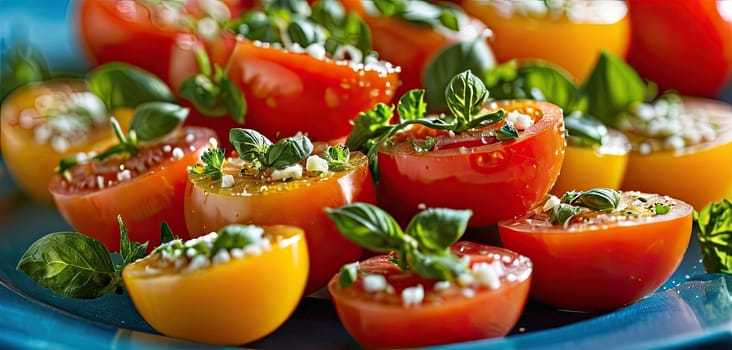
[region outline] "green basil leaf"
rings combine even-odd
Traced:
[[[134,241],[130,241],[127,230],[122,220],[121,215],[117,215],[117,219],[120,231],[120,255],[122,258],[122,267],[123,267],[144,257],[148,246],[148,242],[142,243]]]
[[[424,95],[425,91],[422,89],[412,89],[414,90],[407,91],[400,99],[397,106],[398,113],[402,121],[424,118],[426,115],[427,106],[424,100]]]
[[[501,141],[505,141],[518,138],[519,137],[518,132],[513,123],[507,122],[501,126],[496,134],[496,138]]]
[[[190,168],[190,173],[208,177],[212,180],[219,180],[223,175],[222,169],[225,158],[225,149],[218,147],[214,148],[209,148],[202,153],[200,158],[201,162],[196,164]]]
[[[451,81],[456,75],[467,70],[471,70],[477,74],[481,75],[495,65],[495,59],[492,52],[486,42],[484,35],[481,34],[472,39],[461,41],[446,47],[435,56],[432,60],[427,63],[422,79],[423,84],[426,90],[426,99],[431,111],[444,111],[448,109],[448,103],[445,92]]]
[[[617,208],[620,202],[620,194],[615,190],[608,188],[594,188],[580,193],[573,198],[570,204],[582,206],[597,211],[611,211]]]
[[[606,126],[591,116],[587,116],[578,111],[576,111],[564,117],[565,128],[567,131],[567,141],[569,145],[587,147],[598,146],[602,145],[609,132]]]
[[[283,10],[292,15],[298,15],[304,17],[308,17],[311,13],[311,9],[309,3],[305,0],[262,0],[261,5],[265,10],[278,9]]]
[[[554,66],[539,62],[536,62],[522,66],[517,73],[521,78],[521,88],[524,92],[526,98],[554,103],[563,109],[568,111],[572,109],[578,97],[578,89],[567,73]]]
[[[464,125],[469,123],[471,119],[481,111],[489,97],[489,93],[482,81],[469,70],[463,72],[454,76],[449,82],[444,92],[444,95],[447,102],[447,106],[453,116],[457,118],[458,125]]]
[[[232,24],[233,29],[237,34],[241,34],[249,40],[253,40],[270,43],[282,43],[281,32],[276,24],[276,20],[272,18],[262,11],[257,11],[253,10],[245,13],[241,18]]]
[[[694,211],[694,228],[698,233],[697,238],[700,243],[703,264],[706,272],[713,273],[719,272],[732,274],[732,202],[728,199],[723,199],[722,201],[709,203],[699,212]]]
[[[155,141],[168,135],[179,127],[187,117],[190,111],[189,109],[176,104],[163,102],[148,102],[137,107],[129,128],[130,132],[134,131],[136,136],[140,141],[147,142]]]
[[[222,94],[221,98],[224,107],[233,120],[240,124],[244,124],[244,117],[247,112],[248,106],[244,97],[243,93],[237,85],[228,79],[222,79],[220,85]]]
[[[352,203],[336,209],[326,208],[326,212],[338,229],[346,238],[363,247],[372,251],[385,253],[402,248],[404,238],[404,233],[394,219],[387,213],[381,209],[373,205],[365,203]]]
[[[0,101],[2,101],[15,89],[28,83],[50,79],[52,75],[47,62],[41,51],[26,40],[19,40],[3,51],[0,63]],[[3,44],[7,43],[4,40]]]
[[[312,4],[310,19],[316,23],[318,23],[332,33],[345,22],[346,16],[346,12],[342,4],[336,0],[319,0]]]
[[[436,146],[437,140],[435,137],[427,136],[424,140],[420,140],[408,139],[407,140],[417,152],[428,152],[432,150]]]
[[[550,222],[555,225],[562,225],[563,227],[567,227],[571,218],[581,213],[581,208],[579,207],[564,203],[560,203],[552,208],[549,213],[550,218]]]
[[[345,143],[348,148],[352,150],[360,150],[367,153],[367,141],[379,136],[374,134],[381,128],[389,126],[391,120],[394,114],[394,107],[383,103],[379,103],[371,109],[360,113],[354,124],[353,128],[347,138]],[[383,134],[385,129],[381,129]]]
[[[332,51],[327,51],[333,53],[338,46],[346,45],[350,45],[355,47],[361,51],[365,60],[368,55],[372,53],[372,39],[370,30],[368,26],[356,12],[350,12],[346,17],[345,22],[338,28],[331,32],[331,36],[326,43],[326,47],[333,46]],[[332,41],[332,45],[328,43]]]
[[[340,171],[352,169],[354,167],[350,163],[350,151],[348,147],[341,145],[335,145],[333,146],[329,146],[323,154],[322,158],[326,160],[328,164],[328,169],[332,171]]]
[[[27,274],[42,287],[51,289],[55,293],[68,297],[89,299],[99,297],[114,290],[118,284],[119,280],[109,253],[101,243],[80,233],[72,232],[57,232],[45,236],[33,243],[23,255],[18,264],[17,268]]]
[[[166,84],[161,80],[152,74],[134,66],[124,63],[115,62],[104,65],[94,70],[89,77],[89,90],[103,100],[108,111],[123,107],[134,108],[144,103],[157,101],[168,102],[174,102],[175,98]]]
[[[582,91],[587,101],[587,113],[597,118],[605,124],[614,128],[618,128],[621,122],[620,116],[634,105],[643,101],[647,90],[646,84],[634,70],[621,59],[603,50],[600,54],[598,61],[590,75],[582,87]]]
[[[222,249],[240,249],[245,247],[248,245],[260,242],[265,230],[261,227],[252,225],[230,224],[217,231],[217,236],[213,243],[213,251],[214,253]]]
[[[660,203],[655,203],[654,208],[656,215],[662,215],[667,213],[671,210],[671,206],[669,205],[664,204]]]
[[[346,288],[356,282],[358,277],[358,271],[359,266],[358,262],[347,264],[341,267],[339,274],[339,283],[342,288]]]
[[[458,210],[442,208],[431,208],[421,212],[414,216],[405,231],[405,234],[414,238],[419,244],[420,248],[427,252],[433,253],[445,251],[463,235],[472,214],[472,210]]]
[[[263,135],[256,131],[251,129],[231,128],[229,135],[230,142],[237,152],[240,158],[248,162],[263,162],[266,158],[267,153],[272,146],[272,142]]]
[[[320,25],[305,19],[294,19],[289,24],[287,28],[287,32],[290,38],[293,42],[298,44],[302,47],[305,48],[312,44],[317,43],[324,42],[326,38],[326,34],[324,30]]]
[[[413,254],[409,254],[410,259],[409,264],[411,269],[415,271],[420,277],[437,280],[452,280],[468,269],[469,261],[467,257],[461,259],[446,251],[443,255],[429,254],[424,254],[418,251],[414,251]]]
[[[283,169],[300,161],[307,158],[311,153],[313,149],[313,145],[307,136],[301,135],[296,135],[296,136],[285,138],[280,140],[269,148],[267,155],[267,161],[265,165],[277,169]]]
[[[161,235],[160,236],[160,243],[161,245],[172,241],[177,239],[177,237],[172,231],[170,227],[165,220],[161,224],[160,231]]]
[[[516,60],[509,60],[511,61],[496,65],[490,69],[482,72],[481,79],[489,90],[491,97],[495,99],[509,99],[526,98],[517,96],[514,86],[518,78],[518,64]]]

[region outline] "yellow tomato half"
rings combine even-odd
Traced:
[[[48,190],[48,185],[53,175],[53,171],[63,157],[81,152],[101,151],[112,145],[116,140],[108,121],[92,125],[87,132],[74,134],[65,141],[59,140],[60,144],[52,145],[54,136],[46,131],[51,119],[61,114],[58,110],[49,114],[54,108],[48,104],[59,103],[73,94],[88,91],[86,83],[80,80],[59,80],[28,85],[15,90],[2,104],[1,115],[2,153],[10,174],[21,189],[37,201],[52,202],[52,198]],[[116,110],[114,115],[125,130],[131,119],[134,111],[130,109]]]
[[[234,345],[247,343],[263,337],[277,329],[292,313],[301,298],[307,278],[309,259],[303,230],[292,226],[267,226],[263,237],[271,239],[271,249],[259,255],[251,255],[187,273],[176,273],[170,268],[151,272],[150,268],[156,266],[153,255],[129,265],[123,271],[124,284],[136,308],[149,324],[164,335],[213,344]]]
[[[515,59],[542,59],[559,65],[570,73],[579,81],[584,80],[593,66],[600,51],[604,50],[620,57],[625,57],[629,46],[630,26],[627,5],[622,1],[578,1],[564,12],[550,12],[542,1],[472,0],[463,0],[463,8],[470,14],[482,20],[494,32],[490,44],[499,62]]]
[[[619,189],[627,167],[629,146],[627,136],[617,131],[611,130],[608,142],[602,146],[596,147],[586,147],[571,145],[566,146],[564,159],[558,179],[551,191],[554,195],[560,197],[565,193],[572,190],[581,191],[599,187]]]
[[[645,155],[635,151],[630,153],[627,169],[621,188],[653,193],[663,193],[691,204],[695,209],[699,210],[711,201],[719,201],[724,197],[732,199],[732,106],[721,102],[700,98],[684,97],[684,108],[690,113],[707,112],[710,120],[719,126],[717,138],[712,141],[686,147],[679,152],[671,151],[653,152]]]

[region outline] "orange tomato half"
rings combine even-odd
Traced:
[[[125,287],[138,311],[151,326],[165,335],[213,344],[236,345],[247,343],[263,337],[278,328],[294,310],[300,300],[307,277],[308,265],[307,247],[303,232],[300,228],[285,226],[265,227],[264,237],[271,239],[270,250],[258,255],[249,255],[220,264],[186,273],[177,273],[171,268],[161,269],[155,264],[154,255],[138,261],[125,267],[122,277]]]
[[[614,309],[627,305],[648,295],[656,290],[669,278],[679,265],[686,251],[691,234],[692,216],[693,207],[679,200],[672,200],[671,209],[668,213],[649,217],[629,217],[625,220],[612,222],[572,223],[566,228],[561,225],[552,225],[548,220],[548,215],[538,216],[531,212],[517,219],[500,222],[498,228],[504,247],[530,258],[534,264],[534,273],[531,296],[544,303],[562,309],[581,311],[602,311]]]
[[[590,72],[601,49],[620,57],[625,57],[630,43],[630,23],[627,6],[624,1],[596,1],[586,0],[574,2],[566,12],[551,13],[542,1],[504,1],[464,0],[462,4],[467,12],[483,21],[494,32],[490,42],[498,60],[502,62],[514,59],[540,59],[557,64],[572,74],[577,81],[583,81]]]

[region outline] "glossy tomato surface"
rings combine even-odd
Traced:
[[[531,295],[539,301],[561,309],[580,311],[604,311],[622,307],[649,295],[657,289],[671,276],[682,260],[691,236],[692,207],[682,201],[671,200],[673,204],[669,213],[648,217],[629,217],[625,220],[609,221],[597,221],[590,223],[570,223],[566,229],[561,225],[551,225],[546,216],[536,216],[532,212],[517,219],[500,222],[498,227],[503,246],[530,258],[534,264],[534,272]]]
[[[594,1],[588,0],[571,2],[568,9],[549,10],[543,1],[497,1],[465,0],[462,4],[467,12],[483,21],[494,32],[490,42],[498,60],[502,62],[514,59],[526,60],[537,59],[544,60],[558,65],[566,70],[578,81],[583,81],[590,72],[601,49],[624,58],[629,46],[631,28],[627,5],[624,1]]]
[[[513,140],[498,142],[492,137],[482,138],[486,129],[455,136],[439,136],[434,150],[427,152],[416,152],[411,143],[404,141],[392,146],[380,146],[378,156],[380,177],[377,187],[378,205],[394,216],[404,226],[422,207],[445,207],[457,209],[472,209],[474,214],[469,223],[470,227],[490,225],[523,213],[544,197],[552,187],[559,173],[564,156],[565,142],[563,118],[561,108],[549,103],[534,101],[503,101],[486,105],[489,110],[503,108],[506,112],[519,111],[532,116],[535,122],[530,128],[519,133],[519,137]]]
[[[349,61],[336,61],[316,58],[304,53],[296,53],[243,39],[237,42],[231,61],[229,76],[243,91],[247,104],[247,112],[244,125],[248,128],[254,129],[273,140],[300,132],[306,133],[311,139],[328,142],[346,137],[352,128],[351,122],[361,112],[372,108],[378,103],[390,103],[398,84],[398,69],[385,62],[362,64]],[[236,126],[230,119],[226,119],[232,127]]]
[[[189,127],[178,130],[155,144],[142,147],[137,156],[125,160],[120,157],[110,157],[102,163],[92,162],[75,166],[67,171],[69,180],[63,174],[57,174],[52,178],[49,189],[60,212],[66,220],[76,231],[84,233],[100,241],[111,251],[119,251],[119,226],[116,216],[121,215],[131,240],[141,242],[149,242],[150,249],[160,244],[160,226],[163,221],[167,222],[174,233],[182,238],[188,237],[183,215],[183,201],[187,178],[188,168],[196,163],[214,135],[211,129]],[[126,180],[122,173],[125,169],[129,171],[130,178]]]
[[[471,19],[468,25],[459,32],[447,30],[442,31],[434,29],[427,25],[414,24],[397,18],[368,14],[363,2],[368,0],[340,0],[347,10],[358,12],[370,28],[373,40],[373,49],[379,53],[379,57],[388,61],[401,68],[401,72],[399,76],[401,83],[395,95],[401,96],[408,90],[419,88],[424,88],[423,76],[430,61],[444,48],[461,40],[471,39],[480,33],[485,29],[485,25],[476,19]]]
[[[264,237],[270,240],[270,249],[259,255],[249,255],[220,264],[185,273],[177,272],[170,267],[164,268],[159,267],[153,255],[125,267],[122,277],[125,287],[138,311],[151,326],[164,335],[212,344],[239,345],[261,338],[277,329],[289,316],[298,304],[307,278],[308,258],[306,243],[303,231],[297,227],[279,226],[265,227]]]
[[[423,279],[412,272],[404,272],[385,255],[370,258],[359,263],[362,276],[352,285],[346,288],[341,287],[338,274],[331,279],[328,288],[341,321],[351,336],[364,348],[410,348],[452,343],[507,335],[523,311],[530,288],[532,268],[530,260],[511,251],[505,249],[461,241],[452,246],[452,250],[458,257],[469,256],[471,265],[481,262],[500,264],[505,273],[500,279],[500,287],[493,289],[485,286],[473,291],[474,295],[466,296],[461,288],[455,284],[442,291],[435,290],[436,281]],[[382,274],[394,289],[393,293],[369,292],[364,289],[363,274]],[[400,297],[402,290],[420,284],[424,287],[424,301],[417,305],[404,306]]]
[[[716,140],[685,147],[679,151],[661,151],[645,154],[635,151],[630,151],[626,174],[620,188],[655,193],[663,193],[687,202],[699,210],[712,201],[719,201],[723,198],[732,198],[732,161],[732,106],[721,102],[700,98],[684,97],[684,109],[689,113],[706,113],[710,121],[718,126]]]
[[[16,90],[3,101],[1,114],[2,152],[9,171],[20,188],[36,200],[44,202],[53,202],[48,188],[54,169],[63,157],[82,152],[101,151],[116,141],[109,120],[109,115],[100,100],[96,99],[94,113],[100,116],[93,121],[88,120],[86,114],[76,114],[68,109],[78,108],[74,101],[93,99],[85,82],[78,80],[59,80],[27,85]],[[124,129],[129,123],[134,111],[127,109],[112,112]],[[81,102],[88,106],[89,102]]]
[[[221,189],[221,181],[189,181],[185,191],[184,206],[186,224],[191,235],[195,237],[219,229],[228,224],[234,223],[264,225],[284,224],[303,228],[307,239],[310,259],[310,268],[306,293],[311,293],[324,286],[343,264],[357,260],[361,256],[362,249],[342,236],[324,211],[325,208],[334,208],[354,202],[375,203],[373,183],[368,168],[365,156],[359,153],[352,153],[351,158],[355,168],[350,170],[338,172],[326,177],[305,177],[299,180],[284,182],[276,182],[244,178],[237,175],[237,183],[231,189]]]
[[[729,78],[732,67],[732,4],[727,1],[706,1],[686,0],[674,1],[652,0],[633,0],[628,2],[631,15],[632,39],[628,56],[628,61],[638,72],[641,76],[658,84],[660,90],[673,89],[683,94],[710,97],[717,96]]]

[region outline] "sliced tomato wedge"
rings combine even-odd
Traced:
[[[452,343],[506,335],[518,320],[524,308],[530,287],[532,270],[531,260],[505,249],[461,241],[452,246],[451,251],[459,257],[469,256],[471,267],[479,263],[496,264],[500,272],[499,286],[495,288],[486,286],[462,286],[457,282],[440,282],[419,277],[416,273],[403,271],[386,255],[373,257],[359,263],[359,276],[356,282],[345,288],[340,285],[339,274],[332,278],[328,287],[340,319],[351,336],[364,348],[410,348]],[[366,291],[364,279],[368,275],[383,275],[389,287],[380,291]],[[404,305],[403,290],[421,285],[424,295],[422,301],[416,304]]]
[[[113,155],[102,162],[94,161],[79,164],[62,174],[55,174],[50,183],[49,189],[60,212],[66,220],[76,231],[84,233],[100,241],[111,251],[119,251],[119,227],[117,216],[121,216],[132,241],[149,242],[149,247],[156,247],[160,242],[160,226],[163,221],[167,222],[174,233],[183,238],[189,238],[183,216],[183,197],[186,184],[188,167],[194,165],[215,135],[212,130],[198,127],[187,127],[178,130],[156,143],[142,146],[136,156],[128,158]]]
[[[645,297],[659,288],[672,274],[681,262],[690,240],[693,208],[684,202],[667,197],[633,192],[621,192],[620,211],[609,213],[593,213],[580,220],[571,220],[567,227],[552,224],[548,216],[532,211],[517,219],[499,222],[498,230],[504,246],[530,258],[534,264],[534,277],[531,294],[535,299],[558,308],[580,311],[604,311],[619,308]],[[652,215],[628,215],[621,213],[632,208],[648,212],[646,207],[657,200],[670,206],[670,211],[664,214]],[[642,203],[633,202],[636,197],[652,198]]]
[[[470,227],[485,226],[522,214],[545,196],[556,180],[563,161],[565,144],[562,112],[560,108],[550,103],[524,100],[495,102],[485,106],[489,111],[502,108],[507,112],[517,111],[531,116],[534,121],[533,125],[520,133],[517,139],[506,141],[497,141],[495,137],[485,136],[503,124],[456,135],[419,128],[412,128],[402,135],[403,141],[381,146],[378,154],[380,178],[377,188],[378,205],[391,214],[404,226],[413,215],[425,207],[442,207],[473,210],[474,214],[470,222]],[[437,143],[432,151],[417,152],[411,142],[423,142],[427,136],[435,137]]]

